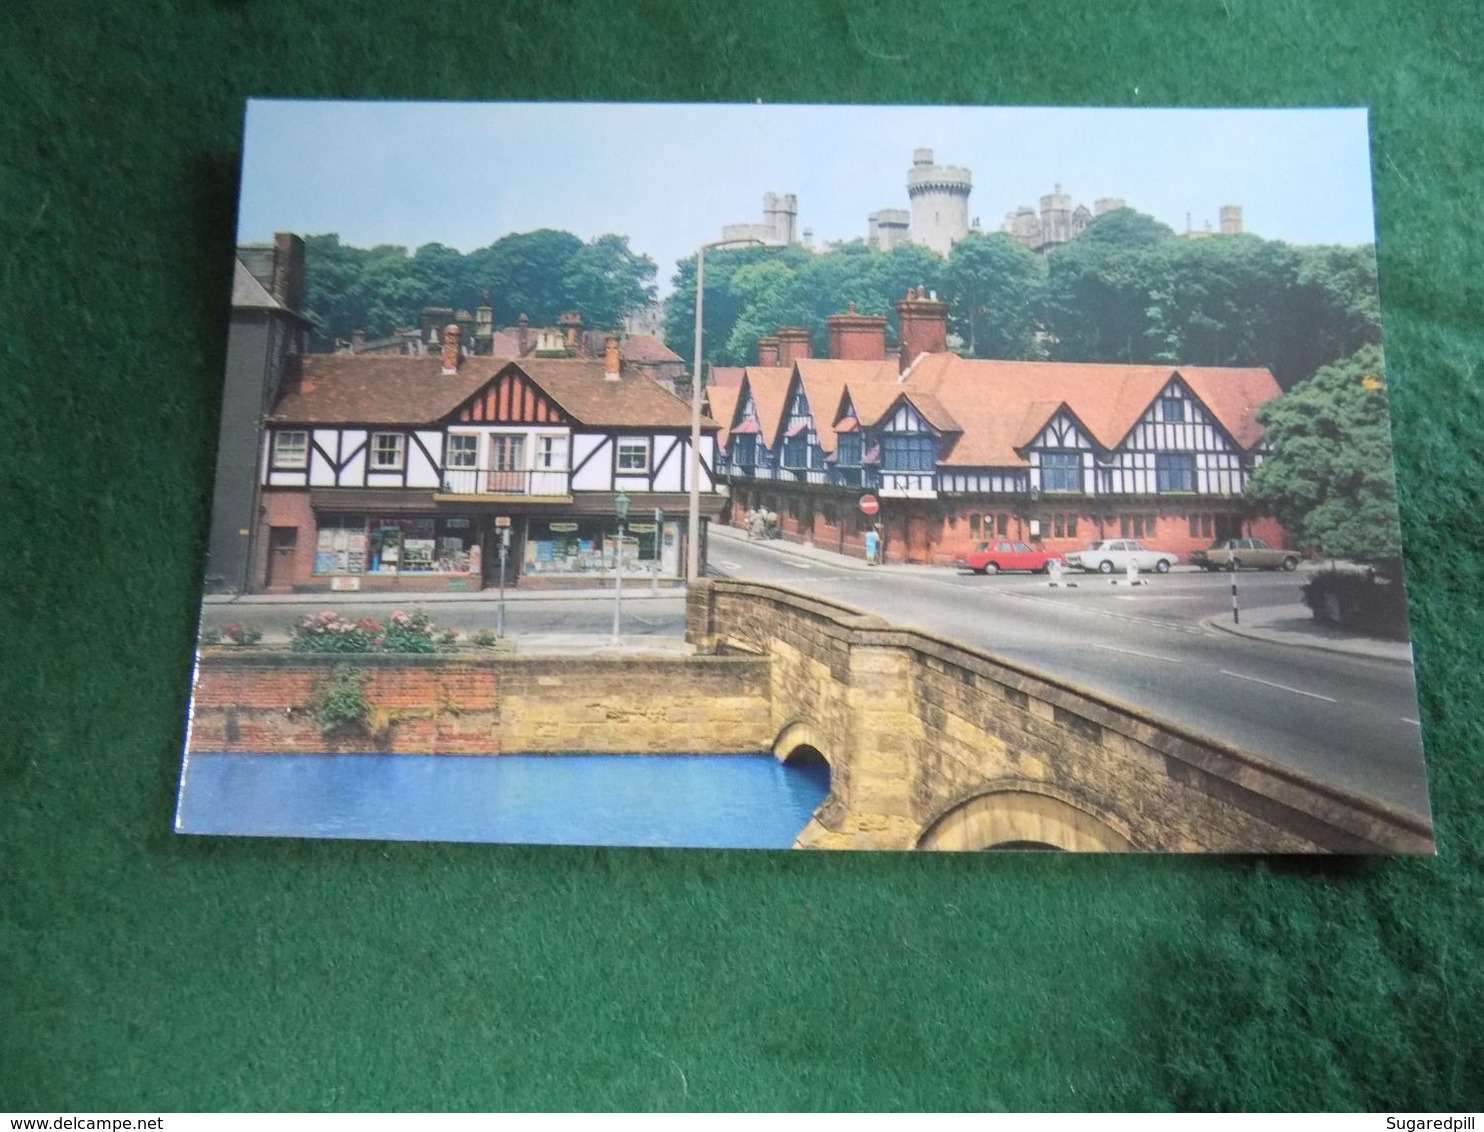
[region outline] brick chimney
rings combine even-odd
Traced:
[[[578,336],[582,326],[582,319],[580,313],[575,311],[559,312],[558,323],[564,333],[565,343],[569,350],[576,354],[578,347]]]
[[[797,360],[810,358],[812,354],[812,336],[810,331],[803,327],[785,327],[779,329],[777,336],[779,344],[779,364],[788,368]]]
[[[525,313],[521,313],[517,320],[517,343],[519,356],[525,356],[529,351],[529,318]]]
[[[757,344],[757,353],[758,365],[764,367],[776,367],[779,363],[779,341],[777,337],[759,337]]]
[[[919,286],[915,291],[909,287],[905,298],[896,304],[899,321],[899,360],[901,372],[905,372],[923,353],[940,353],[946,351],[947,305],[933,297],[928,297],[923,287]]]
[[[305,244],[303,239],[291,233],[281,232],[275,234],[270,294],[295,314],[301,312],[303,307]]]
[[[886,320],[884,316],[870,316],[856,313],[855,302],[851,301],[847,312],[829,316],[826,320],[828,335],[828,357],[832,359],[878,361],[886,359]]]
[[[455,375],[458,371],[460,356],[460,328],[456,322],[447,324],[443,332],[441,362],[443,375]]]
[[[620,340],[618,334],[607,334],[604,340],[604,379],[608,381],[618,381],[620,376],[621,361],[620,350]]]

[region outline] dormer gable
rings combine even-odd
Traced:
[[[446,419],[462,423],[571,425],[572,419],[537,383],[517,366],[512,364],[504,368],[479,390],[455,409]]]

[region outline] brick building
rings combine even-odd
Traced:
[[[955,551],[980,538],[1008,537],[1064,554],[1099,538],[1130,537],[1183,555],[1218,538],[1251,534],[1280,546],[1286,537],[1272,518],[1256,514],[1242,496],[1248,478],[1266,453],[1255,410],[1281,391],[1267,369],[965,360],[947,351],[947,305],[918,289],[897,303],[900,345],[895,358],[887,355],[884,319],[847,312],[828,319],[829,358],[812,358],[807,339],[785,353],[765,338],[759,345],[760,365],[745,367],[734,395],[711,390],[711,408],[724,427],[723,464],[732,492],[731,522],[742,524],[747,510],[759,507],[778,513],[784,537],[859,554],[868,525],[880,524],[889,561],[948,563]],[[860,514],[857,500],[866,491],[878,496],[882,511],[873,521]]]

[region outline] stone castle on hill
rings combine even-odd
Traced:
[[[932,148],[917,148],[905,180],[910,209],[889,207],[873,212],[867,218],[867,242],[873,250],[888,251],[901,244],[915,243],[947,256],[953,244],[980,228],[977,217],[971,221],[967,202],[972,190],[972,174],[966,167],[936,164]],[[1040,255],[1077,237],[1096,218],[1127,205],[1122,197],[1097,198],[1092,209],[1074,202],[1058,182],[1052,192],[1041,197],[1039,210],[1025,204],[1008,212],[999,230]],[[801,245],[813,250],[813,231],[805,227],[797,237],[798,202],[795,194],[765,193],[762,222],[724,225],[721,238],[731,240],[753,239],[767,246]],[[1219,233],[1226,236],[1243,232],[1242,206],[1231,204],[1221,206]],[[1208,221],[1202,229],[1193,228],[1187,213],[1185,238],[1201,238],[1217,235]],[[838,244],[826,243],[826,250]]]

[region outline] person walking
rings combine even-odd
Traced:
[[[865,553],[867,565],[878,565],[880,546],[880,538],[877,528],[873,526],[865,533]]]

